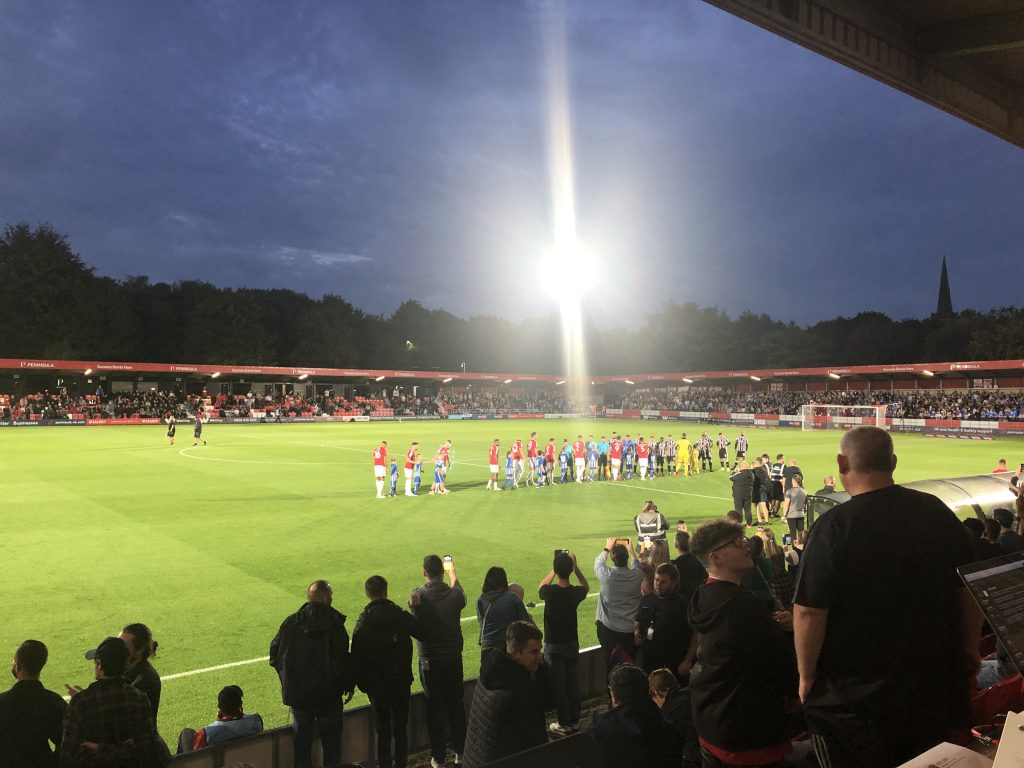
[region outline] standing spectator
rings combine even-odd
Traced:
[[[996,543],[1009,553],[1024,551],[1024,538],[1014,528],[1014,516],[1011,510],[1003,508],[999,508],[992,511],[992,518],[1000,525],[1000,531]]]
[[[890,434],[876,427],[855,427],[842,436],[837,462],[843,486],[852,498],[815,522],[801,561],[793,618],[804,712],[822,765],[894,767],[946,738],[952,730],[970,725],[970,694],[979,666],[978,651],[981,617],[958,577],[956,567],[973,559],[967,532],[946,505],[934,496],[894,485],[893,474],[897,462]]]
[[[446,759],[449,733],[452,746],[458,763],[465,748],[466,730],[463,678],[463,639],[460,617],[467,600],[458,580],[454,561],[448,563],[449,584],[444,583],[445,566],[439,556],[433,554],[425,557],[423,563],[424,585],[413,591],[409,601],[413,614],[418,620],[420,634],[418,638],[420,679],[427,707],[427,725],[432,757],[431,768],[443,768]]]
[[[601,768],[679,768],[681,749],[650,695],[647,678],[639,668],[629,663],[610,671],[608,684],[612,707],[606,712],[593,715],[588,733],[596,745]]]
[[[690,534],[685,531],[677,531],[675,538],[675,545],[678,555],[672,562],[676,567],[679,575],[679,592],[687,603],[697,588],[707,580],[707,571],[697,558],[690,552]]]
[[[607,668],[611,670],[613,652],[618,648],[620,656],[625,656],[631,662],[635,654],[635,645],[633,637],[633,625],[639,606],[643,576],[635,557],[630,568],[630,552],[627,544],[617,543],[615,537],[609,537],[601,553],[596,557],[594,567],[600,585],[596,621],[597,636],[604,655]],[[609,567],[607,561],[610,557],[614,567]]]
[[[466,740],[466,751],[462,764],[467,768],[479,768],[509,755],[547,743],[544,688],[541,678],[542,664],[542,633],[531,622],[517,621],[508,625],[506,632],[506,647],[489,653],[474,692]]]
[[[193,738],[192,748],[196,750],[262,732],[264,728],[262,717],[257,713],[245,715],[243,705],[243,691],[237,684],[223,687],[218,695],[217,704],[218,708],[216,720],[198,731]]]
[[[784,454],[777,454],[775,462],[770,465],[769,474],[771,484],[769,498],[769,512],[771,517],[777,517],[781,505],[784,498],[784,490],[783,486],[784,478],[784,474],[786,467]]]
[[[67,706],[61,696],[44,688],[40,680],[41,671],[48,658],[47,646],[38,640],[26,640],[16,649],[11,671],[16,681],[10,690],[0,695],[0,764],[14,768],[56,768],[58,753],[50,749],[50,741],[60,751],[62,724]]]
[[[678,593],[679,575],[675,566],[670,563],[658,565],[655,574],[653,592],[642,597],[635,624],[635,640],[638,646],[638,664],[648,676],[653,670],[663,667],[670,668],[682,681],[687,677],[692,666],[695,647],[691,648],[692,632],[687,622],[687,601]]]
[[[549,731],[562,737],[577,732],[581,713],[581,698],[578,681],[579,642],[577,620],[577,608],[589,593],[589,585],[578,565],[574,553],[562,550],[554,558],[552,570],[539,585],[539,597],[544,603],[544,659],[551,673],[553,693],[558,720],[550,725]],[[576,574],[579,586],[572,585],[569,580],[571,574]]]
[[[146,694],[151,706],[154,724],[157,723],[161,692],[161,681],[159,675],[150,662],[150,658],[155,657],[158,645],[146,624],[136,623],[124,627],[119,636],[129,648],[130,653],[124,676],[131,686]]]
[[[742,514],[746,526],[752,526],[752,516],[751,505],[753,496],[754,476],[748,464],[745,460],[738,463],[738,467],[729,475],[732,483],[732,494],[735,510]]]
[[[768,525],[770,521],[768,507],[771,481],[768,468],[763,457],[755,457],[752,473],[754,478],[752,492],[752,500],[756,513],[757,523],[763,525]]]
[[[513,621],[532,621],[521,598],[510,590],[505,569],[494,565],[486,573],[482,588],[482,593],[476,603],[476,612],[479,625],[481,654],[481,671],[488,653],[504,647],[506,630]],[[536,464],[534,460],[531,471],[536,472]]]
[[[129,655],[129,648],[120,638],[108,637],[94,650],[87,652],[86,659],[94,661],[95,681],[85,689],[69,689],[73,694],[65,716],[60,751],[60,765],[64,768],[131,765],[141,768],[156,768],[163,764],[162,750],[159,746],[150,704],[143,693],[129,685],[123,677]]]
[[[668,563],[670,559],[667,542],[663,539],[657,539],[644,550],[638,550],[637,557],[643,577],[641,585],[641,595],[650,594],[654,588],[654,578],[657,567],[663,564]]]
[[[795,537],[798,532],[804,530],[806,511],[806,502],[807,494],[803,487],[803,478],[798,473],[791,478],[792,485],[784,492],[785,499],[782,513],[788,524],[790,533]]]
[[[741,527],[724,521],[712,521],[701,526],[694,534],[691,548],[708,570],[710,578],[696,593],[689,607],[690,626],[699,634],[698,658],[691,673],[690,687],[695,721],[706,768],[740,765],[755,766],[780,766],[792,747],[786,735],[786,702],[796,705],[797,673],[792,646],[762,600],[740,586],[744,576],[755,567]]]
[[[340,765],[344,701],[351,700],[353,689],[349,667],[349,638],[345,625],[345,616],[332,607],[333,593],[331,585],[326,580],[316,580],[307,589],[307,602],[295,613],[284,620],[270,645],[269,662],[277,671],[281,683],[283,703],[291,708],[294,721],[294,764],[296,768],[310,768],[314,733],[319,732],[325,768]]]
[[[795,458],[789,458],[789,464],[783,470],[783,482],[784,486],[783,491],[788,491],[793,485],[793,477],[800,476],[802,481],[803,474]]]
[[[383,577],[376,575],[367,579],[364,586],[366,596],[370,601],[357,620],[353,633],[351,654],[356,684],[370,699],[377,736],[377,764],[382,768],[405,768],[408,754],[407,727],[412,677],[412,636],[418,635],[416,618],[388,599],[388,583]],[[394,741],[394,750],[392,754],[392,737]]]

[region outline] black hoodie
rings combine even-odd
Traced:
[[[760,599],[742,587],[727,581],[713,581],[702,586],[695,592],[689,607],[689,623],[700,635],[697,659],[689,677],[694,721],[699,737],[726,751],[757,750],[787,741],[784,696],[796,697],[798,678],[793,647]]]
[[[381,686],[389,684],[402,684],[411,685],[413,678],[411,669],[412,661],[412,643],[410,637],[418,635],[416,618],[388,599],[378,599],[369,603],[359,617],[353,631],[351,648],[352,666],[355,671],[355,681],[363,692],[373,696]]]
[[[348,654],[349,638],[345,626],[345,616],[329,605],[308,601],[294,614],[285,619],[270,646],[269,662],[277,671],[281,682],[283,703],[297,709],[311,709],[325,704],[340,703],[344,692],[354,687],[348,678],[349,672]]]

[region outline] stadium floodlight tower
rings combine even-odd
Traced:
[[[566,36],[564,10],[561,6],[552,6],[545,30],[548,83],[548,156],[553,220],[554,244],[542,261],[542,282],[558,301],[560,309],[565,377],[568,383],[570,400],[574,401],[577,412],[586,409],[590,401],[590,379],[587,370],[582,314],[582,301],[585,293],[591,286],[596,271],[589,253],[577,240],[572,143],[567,70]]]
[[[876,426],[883,429],[888,429],[885,405],[838,405],[809,403],[801,406],[800,414],[801,428],[804,431],[819,429],[849,429],[856,426]]]

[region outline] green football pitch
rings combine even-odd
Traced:
[[[435,422],[417,421],[347,424],[207,425],[207,446],[192,447],[191,430],[183,424],[174,447],[168,445],[163,428],[7,429],[0,436],[4,518],[1,653],[32,637],[48,644],[51,658],[42,676],[47,687],[63,692],[62,683],[89,684],[92,666],[81,654],[129,622],[148,623],[161,645],[154,664],[164,678],[159,729],[172,746],[182,726],[200,727],[214,718],[217,690],[231,682],[244,688],[247,711],[261,711],[269,728],[288,722],[275,673],[264,660],[280,621],[304,602],[306,585],[320,577],[334,584],[334,606],[347,615],[350,633],[365,602],[361,585],[370,574],[386,576],[394,600],[404,604],[410,589],[422,582],[421,561],[425,553],[452,554],[469,601],[464,617],[466,675],[475,675],[478,665],[474,606],[487,567],[501,564],[535,601],[537,584],[548,573],[554,548],[572,548],[587,576],[607,536],[631,534],[631,519],[646,498],[654,499],[671,523],[684,518],[690,525],[721,515],[731,507],[730,484],[724,471],[699,476],[487,492],[487,445],[498,436],[504,446],[536,429],[542,441],[618,430],[635,434],[700,433],[701,424],[549,421]],[[1001,456],[1017,463],[1020,441],[941,440],[897,434],[898,481],[989,472]],[[371,453],[382,438],[400,455],[417,439],[428,459],[446,437],[453,440],[448,496],[428,496],[430,476],[425,470],[421,497],[375,500]],[[785,453],[798,459],[811,491],[833,470],[839,432],[748,429],[752,453]],[[581,643],[595,644],[593,599],[580,607]],[[731,439],[739,428],[723,428]],[[543,608],[532,610],[539,623]]]

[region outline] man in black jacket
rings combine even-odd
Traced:
[[[41,768],[57,765],[57,754],[50,747],[50,741],[60,750],[62,723],[67,706],[61,696],[44,688],[40,680],[40,673],[48,658],[46,645],[36,640],[26,640],[16,650],[11,671],[17,681],[10,690],[0,695],[0,764],[7,766]]]
[[[675,565],[666,562],[657,567],[654,578],[654,591],[642,597],[635,625],[635,638],[638,645],[638,664],[648,675],[656,669],[669,667],[681,682],[686,679],[692,666],[695,647],[691,649],[692,632],[687,622],[687,602],[678,591],[679,575]]]
[[[780,766],[792,747],[786,735],[786,708],[795,708],[798,680],[794,650],[763,602],[740,585],[744,575],[754,567],[742,526],[719,519],[702,525],[691,539],[691,549],[706,567],[710,578],[692,597],[689,609],[689,624],[699,635],[698,655],[690,676],[690,689],[695,723],[706,765],[717,766],[743,765]]]
[[[547,729],[545,725],[545,695],[542,671],[542,632],[534,625],[523,620],[511,623],[506,632],[506,648],[493,650],[485,658],[474,694],[466,739],[466,749],[463,759],[464,768],[479,768],[501,758],[547,743]]]
[[[370,602],[358,618],[352,637],[351,657],[357,685],[370,698],[377,735],[377,765],[381,768],[405,768],[407,761],[407,726],[412,675],[412,643],[410,637],[418,635],[416,619],[388,599],[388,583],[382,576],[374,575],[365,581],[365,593]],[[392,762],[392,737],[395,741]]]
[[[608,712],[594,714],[588,733],[596,745],[601,768],[679,768],[681,761],[681,745],[650,696],[647,676],[635,665],[624,664],[617,667],[610,673],[608,682],[612,708]]]
[[[752,516],[751,509],[754,479],[754,475],[746,461],[741,461],[738,466],[729,476],[732,483],[732,494],[735,510],[743,516],[744,521],[747,526],[752,525]]]
[[[294,614],[285,619],[270,646],[269,662],[277,671],[281,682],[283,702],[291,708],[294,720],[294,768],[310,768],[314,732],[318,730],[322,746],[325,768],[333,768],[341,764],[341,745],[343,702],[351,699],[353,691],[349,670],[349,638],[345,626],[345,616],[331,607],[333,592],[330,584],[322,579],[312,583],[307,590],[308,601]]]

